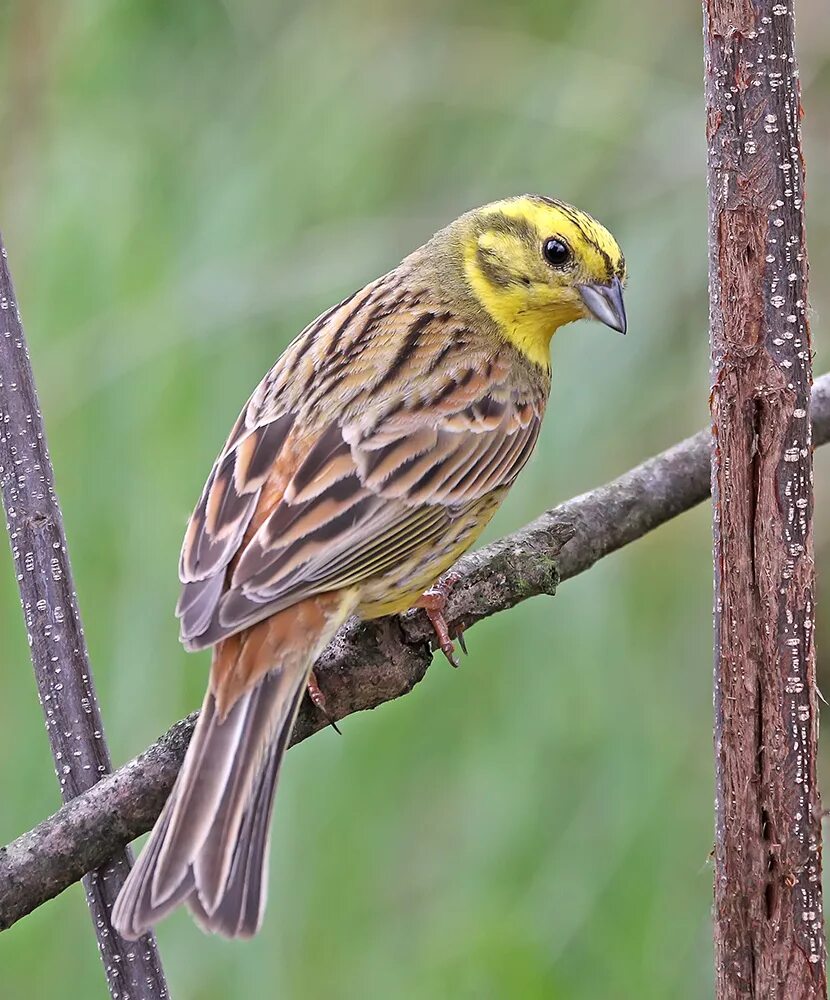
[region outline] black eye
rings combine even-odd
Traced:
[[[543,254],[547,262],[553,266],[559,268],[563,267],[570,261],[571,255],[570,248],[561,238],[553,237],[546,240],[543,245]]]

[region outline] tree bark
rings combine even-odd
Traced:
[[[450,596],[446,617],[451,627],[471,624],[539,594],[552,594],[558,583],[588,570],[600,559],[703,501],[710,491],[709,431],[702,431],[608,483],[552,509],[522,529],[464,558],[456,565],[461,578]],[[0,930],[6,929],[152,826],[175,780],[196,721],[196,712],[179,722],[147,750],[0,851]],[[432,658],[429,641],[433,632],[423,612],[416,611],[378,622],[347,622],[314,667],[335,720],[407,694],[423,678]],[[813,391],[813,432],[816,445],[830,441],[830,374],[816,381]],[[291,743],[305,739],[327,724],[306,698]]]
[[[67,802],[87,790],[111,771],[111,761],[104,734],[73,584],[61,514],[32,371],[3,243],[0,237],[0,485],[37,686],[63,800]],[[132,864],[130,853],[122,847],[103,864],[85,876],[84,886],[112,998],[137,1000],[168,997],[167,989],[154,938],[150,933],[135,943],[125,941],[111,929],[110,910]]]
[[[716,824],[714,933],[718,998],[810,998],[827,996],[821,890],[821,810],[816,778],[817,730],[814,635],[814,571],[812,531],[811,354],[806,302],[807,266],[803,218],[804,174],[800,138],[801,105],[794,42],[794,0],[703,0],[708,148],[713,524],[714,531]]]

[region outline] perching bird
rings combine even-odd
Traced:
[[[550,387],[549,343],[556,328],[590,316],[624,333],[624,256],[612,235],[589,215],[541,195],[499,201],[463,215],[387,273],[324,313],[297,337],[254,391],[213,467],[186,533],[180,560],[182,641],[190,651],[214,647],[209,686],[181,772],[156,826],[116,903],[112,923],[125,938],[136,938],[182,901],[204,929],[232,937],[253,935],[261,925],[266,895],[268,828],[279,768],[316,658],[348,615],[373,618],[409,609],[476,539],[500,505],[535,446]],[[452,652],[445,624],[434,602],[430,606],[442,649]]]

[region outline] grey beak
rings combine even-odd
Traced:
[[[609,284],[589,283],[579,285],[578,290],[585,305],[594,318],[620,333],[625,334],[627,329],[627,324],[622,291],[622,284],[619,278],[615,276]]]

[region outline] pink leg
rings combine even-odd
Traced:
[[[451,572],[446,574],[417,601],[415,606],[424,609],[436,633],[437,645],[451,664],[456,668],[460,665],[444,615],[449,595],[460,577],[456,574]],[[455,632],[462,650],[466,655],[467,650],[463,635],[463,629],[460,628]]]
[[[335,722],[331,717],[328,711],[325,696],[320,688],[314,671],[312,670],[309,675],[307,688],[309,696],[312,702],[318,710],[328,721],[328,722],[337,733],[342,734]]]

